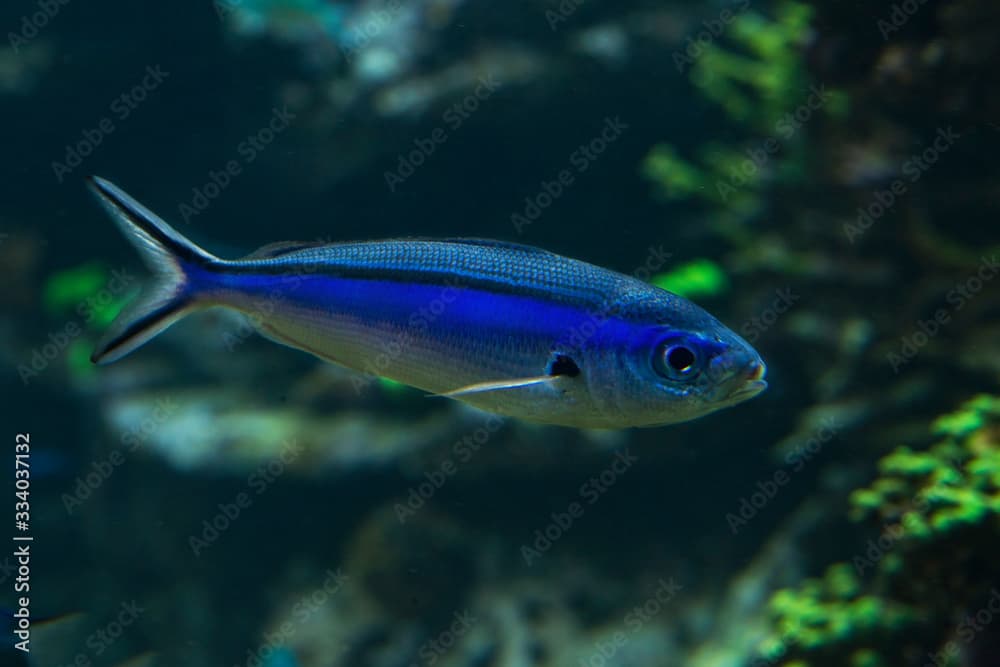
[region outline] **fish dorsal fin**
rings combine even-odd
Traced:
[[[241,259],[245,260],[275,258],[281,256],[297,251],[315,247],[330,245],[322,241],[284,241],[267,244],[263,246]]]
[[[438,239],[427,239],[448,243],[477,246],[491,248],[507,249],[520,251],[528,253],[549,255],[554,254],[549,251],[538,247],[514,242],[471,237],[450,237]]]
[[[453,237],[445,238],[421,237],[406,237],[392,240],[407,242],[414,241],[422,241],[514,250],[534,254],[553,255],[549,251],[533,246],[512,242],[478,238]],[[310,248],[335,245],[325,241],[284,241],[264,245],[241,259],[246,260],[254,260],[274,258]]]

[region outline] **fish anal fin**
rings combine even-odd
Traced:
[[[450,391],[431,395],[439,397],[457,398],[466,395],[485,392],[513,389],[554,382],[564,377],[560,375],[544,375],[539,376],[482,382],[469,385]]]

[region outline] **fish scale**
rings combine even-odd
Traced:
[[[376,242],[342,243],[296,251],[266,259],[246,259],[241,264],[246,268],[268,268],[290,273],[322,272],[331,275],[351,276],[368,275],[383,277],[398,273],[401,281],[414,280],[445,285],[447,280],[469,281],[496,289],[524,289],[554,299],[574,300],[593,307],[599,307],[610,293],[645,285],[632,278],[583,262],[531,247],[499,242],[491,246],[487,240],[463,239],[433,241],[400,239]]]

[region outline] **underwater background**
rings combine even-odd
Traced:
[[[987,0],[653,2],[634,0],[361,0],[190,0],[167,3],[15,0],[0,6],[0,144],[4,152],[0,226],[0,340],[4,424],[13,468],[18,434],[30,434],[30,582],[18,570],[17,541],[0,555],[1,603],[14,610],[30,584],[31,654],[5,643],[1,664],[298,667],[750,667],[1000,666],[1000,165],[1000,5]],[[244,322],[220,310],[192,316],[119,364],[98,368],[88,361],[95,341],[149,274],[84,187],[91,174],[111,179],[201,245],[233,258],[271,241],[473,236],[526,243],[646,279],[701,304],[756,347],[768,364],[769,390],[751,401],[692,422],[654,429],[585,431],[500,419],[378,378],[365,379],[257,337]],[[12,537],[17,485],[8,475]]]

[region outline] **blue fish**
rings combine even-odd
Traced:
[[[244,313],[262,336],[360,372],[383,376],[434,394],[455,398],[481,409],[534,422],[585,428],[619,428],[683,422],[749,399],[766,388],[764,362],[747,342],[689,301],[638,279],[532,247],[482,239],[402,239],[341,243],[279,243],[266,246],[239,260],[223,260],[198,247],[112,183],[93,177],[90,187],[159,278],[115,320],[91,356],[96,363],[114,362],[186,315],[207,307],[222,306]]]

